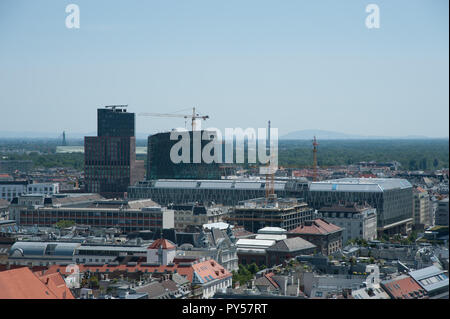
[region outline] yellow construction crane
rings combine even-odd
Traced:
[[[264,166],[260,166],[260,174],[265,175],[266,179],[265,189],[266,193],[266,201],[273,198],[274,194],[275,194],[274,185],[274,175],[278,168],[273,164],[274,162],[274,154],[271,154],[271,156],[269,162]]]
[[[142,116],[163,117],[171,117],[184,118],[186,119],[190,118],[192,122],[192,131],[196,130],[195,120],[200,119],[204,120],[209,119],[209,115],[200,115],[195,111],[195,107],[193,107],[192,115],[177,114],[165,113],[140,113],[137,115]]]

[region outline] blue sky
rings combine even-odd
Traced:
[[[129,111],[169,113],[194,106],[211,117],[206,126],[221,128],[230,127],[265,127],[269,118],[282,135],[295,130],[317,129],[364,135],[391,136],[422,135],[433,137],[449,136],[449,81],[448,0],[368,1],[353,0],[339,1],[332,0],[304,1],[228,0],[102,1],[98,0],[44,1],[1,0],[0,8],[0,131],[68,132],[96,132],[96,107],[113,104],[129,104]],[[137,117],[137,133],[151,133],[184,126],[184,119]],[[369,29],[365,27],[366,7],[371,2],[380,7],[380,29]],[[72,2],[80,7],[80,29],[67,29],[65,8]]]

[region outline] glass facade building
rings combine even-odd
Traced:
[[[131,137],[135,136],[135,113],[128,113],[125,109],[117,108],[106,108],[102,109],[97,109],[97,135],[100,136]]]
[[[129,198],[138,199],[150,198],[162,205],[167,205],[171,203],[178,204],[182,204],[198,202],[206,205],[212,203],[227,205],[236,205],[241,201],[257,198],[264,197],[266,193],[266,184],[265,180],[238,179],[203,180],[161,179],[152,181],[144,181],[128,188],[128,194]],[[305,198],[308,191],[308,182],[293,179],[284,181],[274,180],[274,191],[277,196],[281,198],[286,198],[290,197],[299,198]]]
[[[412,186],[406,179],[388,178],[345,178],[339,179],[310,183],[308,202],[313,208],[318,209],[327,206],[336,205],[340,203],[349,203],[368,204],[377,210],[377,223],[378,233],[402,233],[406,232],[412,223],[413,206],[413,197]]]
[[[134,121],[135,117],[135,113],[128,113],[121,109],[111,108],[113,109],[98,109],[98,136],[92,137],[85,137],[85,191],[91,193],[99,193],[106,197],[123,197],[129,186],[134,184],[145,177],[145,172],[144,161],[136,161],[136,139],[134,136],[135,125]]]
[[[193,132],[189,131],[190,146],[189,163],[173,163],[170,157],[170,152],[173,146],[180,141],[180,139],[174,140],[170,139],[171,132],[167,132],[155,134],[148,137],[147,162],[147,180],[166,179],[221,179],[221,173],[219,163],[206,163],[201,159],[200,163],[194,163],[193,157]],[[200,151],[203,150],[204,146],[211,142],[211,140],[203,140],[202,138]],[[195,131],[203,135],[203,131]]]

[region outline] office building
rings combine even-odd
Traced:
[[[112,106],[110,107],[106,107],[103,109],[97,109],[97,136],[122,137],[135,137],[135,114],[127,112],[125,108],[127,106]]]
[[[173,211],[160,206],[150,200],[131,201],[127,200],[103,200],[96,194],[69,194],[64,197],[45,197],[42,195],[26,195],[18,198],[17,202],[13,202],[10,207],[11,218],[15,219],[18,225],[23,226],[29,226],[50,227],[62,220],[69,220],[75,222],[75,224],[101,228],[106,228],[115,227],[126,233],[147,230],[160,233],[164,229],[169,229],[174,227],[174,216]]]
[[[255,233],[260,229],[266,227],[279,227],[289,231],[296,228],[306,221],[312,219],[313,215],[313,210],[305,203],[292,198],[289,199],[275,198],[268,199],[264,198],[258,198],[245,201],[233,208],[228,216],[224,218],[227,223],[242,226],[248,231]]]
[[[27,189],[28,181],[0,181],[0,199],[4,199],[10,202],[11,202],[13,198],[20,196],[27,193]]]
[[[128,186],[133,185],[138,181],[144,179],[145,174],[144,161],[136,161],[136,139],[134,135],[135,129],[135,113],[129,113],[123,108],[113,106],[111,109],[107,108],[98,110],[98,136],[94,137],[85,137],[85,191],[91,193],[99,193],[108,198],[119,197],[124,198],[127,191]]]
[[[29,184],[27,187],[27,193],[30,194],[38,194],[49,195],[58,194],[59,192],[60,186],[59,188],[59,183],[32,183],[34,184]]]
[[[438,202],[438,206],[435,215],[435,225],[440,226],[448,226],[449,224],[449,200],[450,199],[446,198],[439,201]]]
[[[206,205],[212,203],[231,206],[245,200],[264,197],[266,192],[266,181],[257,179],[242,179],[196,180],[198,179],[188,180],[175,179],[171,180],[161,179],[160,180],[140,182],[134,186],[128,187],[128,194],[129,198],[138,199],[150,198],[162,205],[167,205],[171,203],[178,204],[194,203],[197,202]],[[288,180],[274,180],[274,193],[280,198],[306,198],[308,190],[308,182],[302,179],[292,179]]]
[[[422,230],[426,227],[431,226],[432,222],[430,218],[431,214],[431,206],[430,197],[427,191],[420,187],[418,187],[413,189],[413,228],[417,230]]]
[[[169,204],[168,208],[174,210],[175,229],[182,231],[186,229],[186,227],[198,226],[201,227],[205,224],[221,222],[225,216],[227,216],[230,207],[220,206],[216,206],[218,205],[208,207],[206,206],[195,204],[181,204],[177,205],[173,204]]]
[[[205,163],[202,156],[198,163],[194,162],[194,150],[193,131],[189,131],[190,146],[189,153],[189,162],[187,163],[182,162],[178,163],[174,163],[171,158],[170,153],[173,146],[177,143],[179,143],[179,139],[175,140],[170,140],[171,132],[158,133],[148,137],[147,159],[147,180],[168,179],[221,179],[221,173],[219,163],[214,162],[212,163]],[[202,151],[204,146],[210,143],[211,140],[205,140],[201,139],[201,147],[200,151]],[[204,132],[205,131],[194,131],[194,133],[199,133],[200,139]]]
[[[323,207],[317,211],[319,216],[328,222],[342,228],[343,232],[343,241],[344,245],[351,239],[363,239],[367,241],[373,240],[377,238],[377,224],[376,209],[369,206],[361,206],[354,204],[340,205],[336,205],[328,207]]]
[[[341,203],[348,203],[367,204],[376,209],[377,215],[377,224],[378,236],[385,234],[389,235],[400,233],[406,233],[411,229],[413,209],[412,205],[413,203],[412,186],[406,179],[388,178],[344,178],[340,179],[317,182],[312,182],[309,189],[308,204],[316,209]]]

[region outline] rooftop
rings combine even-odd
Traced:
[[[10,256],[13,257],[36,256],[64,256],[70,258],[74,253],[75,249],[82,245],[79,243],[51,242],[37,242],[17,241],[11,246],[10,251]]]
[[[363,206],[357,205],[354,203],[351,204],[345,205],[339,205],[327,206],[323,207],[318,210],[320,212],[337,212],[356,213],[360,213],[369,209],[373,208],[369,206]]]
[[[292,238],[286,239],[279,241],[274,245],[273,246],[268,248],[268,250],[272,251],[293,252],[307,249],[316,248],[316,245],[313,244],[299,237],[294,237]]]
[[[381,286],[385,289],[392,298],[397,299],[415,299],[424,298],[426,294],[422,287],[415,282],[410,276],[403,275],[391,280],[381,282]]]
[[[176,247],[175,245],[168,240],[166,239],[161,238],[156,240],[146,249],[159,249],[160,247],[163,249],[175,249]]]
[[[233,228],[234,226],[227,223],[221,222],[215,222],[217,223],[213,223],[203,224],[203,228],[209,229],[216,228],[220,229],[221,230],[225,230],[229,227]]]
[[[284,229],[279,227],[265,227],[258,230],[258,234],[286,234],[287,230]]]
[[[428,292],[432,291],[446,287],[448,288],[449,284],[449,280],[448,275],[444,270],[442,270],[435,266],[432,266],[409,272],[409,275],[421,286]]]
[[[92,273],[110,273],[115,271],[119,271],[131,273],[137,272],[150,273],[176,273],[182,276],[191,283],[195,281],[203,283],[232,276],[233,275],[214,260],[210,259],[202,262],[196,263],[181,262],[167,265],[162,265],[142,263],[138,263],[131,265],[119,264],[121,265],[94,265],[80,264],[78,265],[80,273],[88,271]],[[64,265],[51,265],[45,274],[60,273],[66,276],[70,274]]]
[[[59,274],[43,275],[39,275],[39,273],[34,273],[27,267],[19,268],[0,272],[0,299],[74,299],[73,295],[67,287],[64,280]]]
[[[288,232],[290,233],[307,234],[312,234],[323,235],[335,232],[340,231],[343,229],[339,227],[322,219],[319,218],[312,221],[305,221],[305,223],[298,227]]]
[[[240,239],[236,242],[236,246],[239,248],[247,248],[251,247],[260,248],[266,248],[272,246],[274,243],[275,245],[275,240],[269,240],[249,239]]]
[[[156,188],[172,188],[199,189],[232,189],[265,190],[265,181],[261,180],[242,179],[230,180],[188,180],[166,179],[160,179],[153,182],[142,182],[133,187],[148,187],[150,186]],[[294,181],[286,181],[274,180],[274,190],[284,190],[289,183]]]
[[[253,199],[245,200],[239,203],[235,208],[241,210],[251,209],[274,210],[289,210],[301,206],[307,206],[307,204],[299,201],[295,198],[278,198],[268,199],[263,197],[261,198],[257,198]]]
[[[387,190],[398,189],[403,189],[412,188],[410,182],[405,179],[391,178],[342,178],[338,179],[316,182],[312,182],[310,185],[310,191],[321,191],[354,192],[383,192]]]

